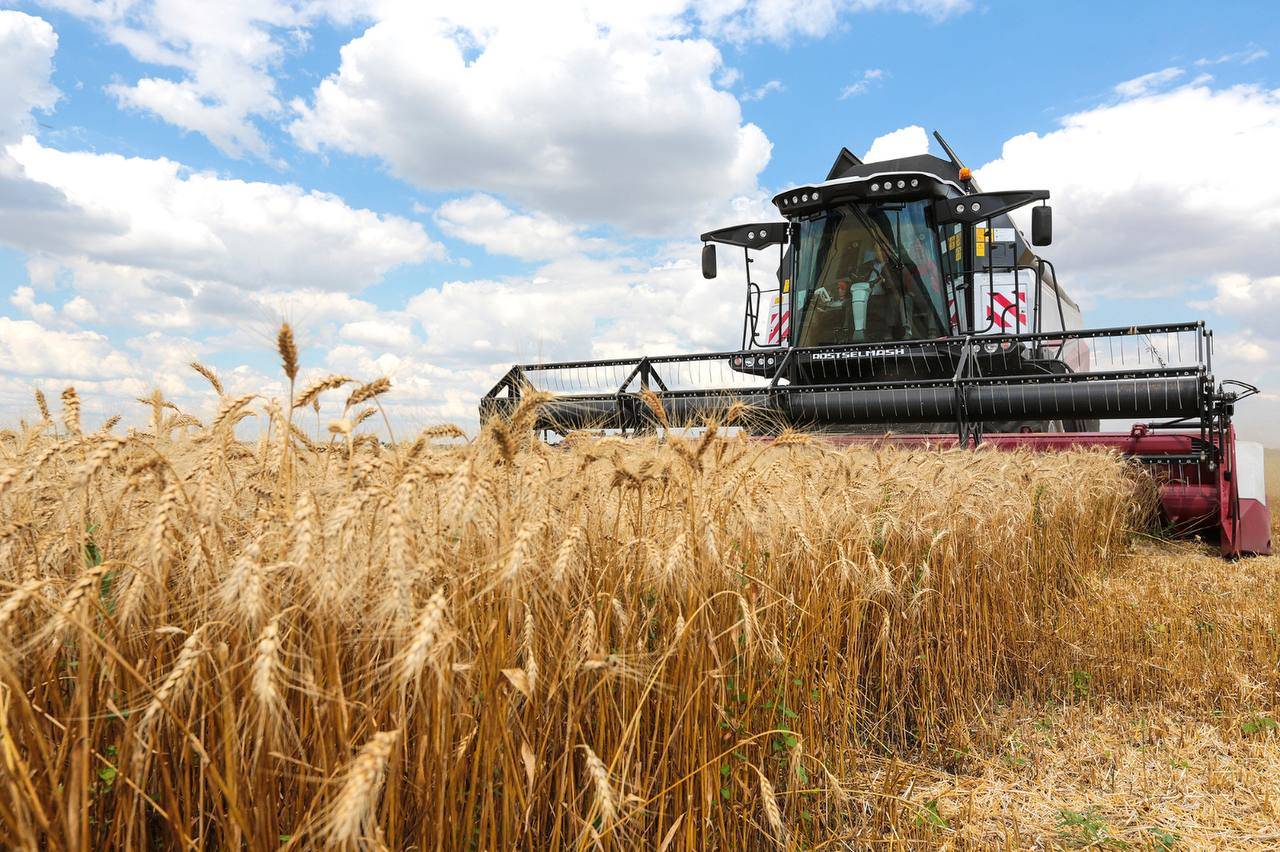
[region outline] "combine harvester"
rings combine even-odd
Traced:
[[[693,424],[722,415],[734,400],[750,405],[756,429],[785,426],[824,433],[834,440],[1061,450],[1079,447],[1112,448],[1145,465],[1159,484],[1163,519],[1177,533],[1217,539],[1224,557],[1271,553],[1262,447],[1236,440],[1232,423],[1234,405],[1258,390],[1235,380],[1216,381],[1212,371],[1212,332],[1202,322],[1085,329],[1079,308],[1064,292],[1053,265],[1030,248],[1051,243],[1052,219],[1045,189],[983,193],[942,136],[934,134],[950,160],[923,155],[866,164],[843,148],[825,181],[793,188],[772,199],[786,221],[739,225],[703,234],[702,274],[716,277],[716,245],[742,250],[748,279],[741,348],[732,352],[520,365],[513,367],[481,401],[481,418],[507,414],[527,387],[555,393],[537,427],[563,434],[576,430],[652,431],[659,425],[657,413],[640,394],[655,393],[670,423]],[[1008,214],[1034,202],[1030,246]],[[778,261],[776,279],[764,284],[752,273],[766,251]],[[1100,421],[1121,421],[1116,428],[1101,432]]]

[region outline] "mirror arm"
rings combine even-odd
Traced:
[[[1046,190],[1024,190],[963,196],[940,200],[934,203],[933,208],[935,219],[938,225],[957,223],[971,225],[992,219],[1035,201],[1046,201],[1050,193]]]

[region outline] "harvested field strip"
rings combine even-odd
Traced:
[[[984,749],[1011,702],[1169,701],[1239,715],[1275,706],[1275,615],[1217,616],[1214,632],[1196,627],[1213,590],[1188,598],[1176,578],[1127,599],[1130,539],[1152,510],[1151,485],[1111,455],[836,450],[792,433],[767,443],[707,434],[695,439],[578,439],[550,448],[528,434],[537,400],[467,444],[440,428],[391,446],[337,424],[332,442],[291,428],[286,406],[227,398],[207,430],[158,415],[150,432],[123,437],[40,425],[0,439],[0,558],[7,590],[0,604],[5,666],[0,673],[0,830],[19,843],[50,848],[163,846],[501,848],[760,848],[848,839],[864,842],[987,842],[989,824],[963,834],[909,791]],[[230,427],[254,409],[270,427],[256,444],[235,441]],[[1269,586],[1242,586],[1226,604],[1254,605]]]
[[[1280,628],[1279,557],[1224,563],[1212,548],[1183,544],[1146,544],[1100,582],[1098,601],[1110,599],[1110,611],[1131,610],[1142,617],[1142,627],[1127,634],[1131,643],[1148,642],[1144,669],[1159,675],[1146,686],[1147,699],[1117,700],[1115,692],[1096,666],[1110,658],[1113,641],[1127,635],[1113,626],[1091,639],[1087,625],[1070,638],[1081,646],[1078,672],[1094,675],[1082,681],[1082,694],[1063,700],[1016,699],[974,727],[972,747],[954,756],[948,772],[938,772],[939,761],[915,760],[896,772],[912,780],[911,799],[921,807],[930,802],[948,825],[940,834],[960,848],[1037,848],[1268,849],[1280,847],[1280,742],[1276,630]],[[882,777],[869,772],[868,790]]]

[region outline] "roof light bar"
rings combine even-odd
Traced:
[[[820,209],[809,205],[814,205],[883,196],[887,193],[900,197],[904,194],[909,198],[919,197],[920,192],[935,200],[944,198],[946,194],[942,180],[935,175],[914,173],[900,173],[867,180],[839,180],[823,185],[822,192],[808,187],[797,187],[777,196],[773,200],[776,206],[790,215],[801,215],[809,210]]]

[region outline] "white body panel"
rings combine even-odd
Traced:
[[[1267,502],[1265,468],[1265,454],[1262,445],[1258,443],[1237,441],[1235,447],[1236,462],[1235,473],[1236,486],[1238,495],[1241,500],[1250,499],[1257,500],[1265,506]]]

